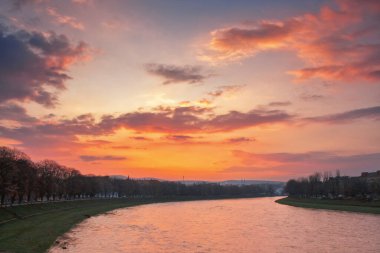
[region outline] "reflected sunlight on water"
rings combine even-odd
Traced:
[[[262,252],[380,252],[380,216],[376,215],[297,208],[278,204],[274,202],[275,198],[258,198],[252,199],[218,200],[152,204],[138,207],[120,209],[109,214],[93,217],[83,222],[65,235],[71,238],[68,243],[67,249],[63,249],[57,246],[51,249],[50,253],[66,252],[91,253],[102,252],[130,252],[134,253],[185,252],[237,252],[241,253]]]

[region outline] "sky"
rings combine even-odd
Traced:
[[[344,0],[326,1],[314,0],[262,1],[192,0],[128,0],[124,1],[76,0],[59,1],[47,0],[5,0],[0,2],[0,145],[14,147],[27,153],[34,160],[50,159],[79,170],[84,174],[109,175],[128,175],[135,178],[146,177],[174,180],[211,180],[244,179],[284,180],[308,175],[317,171],[339,171],[344,175],[358,175],[364,171],[380,170],[380,2],[376,0]]]

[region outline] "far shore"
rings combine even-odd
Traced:
[[[305,198],[287,197],[285,198],[279,199],[275,201],[276,203],[283,204],[296,207],[308,208],[317,209],[323,209],[330,210],[343,211],[376,214],[380,214],[380,201],[371,201],[349,200],[341,200],[321,199]]]
[[[233,199],[242,198],[251,198],[259,196],[244,196],[192,197],[187,197],[146,198],[136,199],[119,198],[111,199],[99,199],[76,201],[55,202],[17,206],[4,208],[0,208],[0,252],[29,253],[39,253],[46,252],[52,245],[56,244],[60,245],[57,239],[83,220],[92,216],[108,212],[120,208],[129,207],[146,204],[170,202],[201,200]]]

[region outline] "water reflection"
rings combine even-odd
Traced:
[[[275,198],[259,198],[253,199],[220,200],[154,204],[117,210],[110,215],[102,215],[88,219],[75,228],[65,236],[71,237],[66,250],[57,246],[51,249],[52,253],[63,252],[131,252],[135,253],[184,252],[237,252],[241,253],[262,252],[380,252],[380,216],[376,215],[297,208],[274,203]]]

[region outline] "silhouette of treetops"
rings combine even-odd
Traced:
[[[0,147],[0,188],[1,206],[6,205],[11,205],[15,203],[30,203],[46,201],[52,201],[69,200],[87,198],[96,198],[125,197],[138,198],[142,197],[179,196],[257,196],[274,195],[274,189],[273,185],[266,184],[254,185],[222,185],[215,183],[184,184],[180,182],[152,180],[144,180],[106,176],[82,175],[78,170],[64,166],[52,160],[45,160],[37,162],[33,162],[28,155],[16,149],[5,147]]]
[[[334,198],[341,198],[350,197],[370,199],[380,196],[380,171],[369,174],[367,173],[362,173],[362,175],[357,177],[341,176],[338,169],[334,177],[331,172],[321,173],[317,172],[307,177],[296,179],[291,179],[286,183],[285,190],[290,196],[305,197]]]

